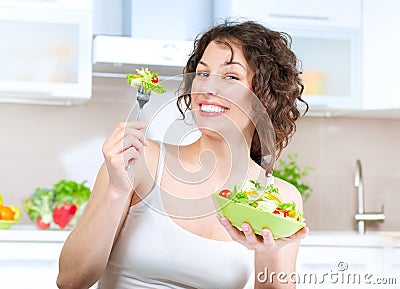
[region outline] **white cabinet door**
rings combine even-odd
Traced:
[[[399,79],[400,56],[399,52],[400,42],[399,32],[400,24],[400,19],[399,15],[400,9],[400,2],[396,0],[384,0],[380,1],[370,0],[364,0],[363,5],[363,92],[364,108],[369,109],[400,108],[400,95],[398,87]]]
[[[57,289],[56,281],[59,269],[58,267],[59,257],[64,242],[34,241],[0,241],[0,288],[9,289]],[[97,283],[90,288],[93,289],[97,288]]]
[[[363,288],[372,284],[381,277],[387,276],[391,266],[391,259],[386,253],[385,248],[373,247],[345,247],[323,246],[301,246],[299,252],[297,260],[297,271],[301,279],[301,283],[297,288],[337,288],[343,284],[349,289],[358,288]]]
[[[47,242],[42,243],[38,242],[0,242],[0,264],[1,288],[26,289],[26,288],[35,289],[57,289],[56,280],[58,272],[58,259],[62,247],[62,243],[57,243]]]
[[[92,21],[91,0],[75,1],[56,0],[52,1],[11,1],[7,0],[0,2],[0,35],[2,44],[0,48],[0,62],[2,66],[0,70],[0,102],[45,103],[72,103],[87,100],[91,95],[91,82],[92,66],[91,62],[92,46]]]
[[[248,18],[252,20],[263,22],[270,26],[277,27],[284,25],[304,26],[313,27],[327,26],[332,27],[360,27],[361,21],[361,0],[335,0],[331,1],[311,0],[249,0],[245,1],[241,0],[218,0],[213,2],[213,11],[215,21],[221,18],[232,17],[233,19],[240,18]]]
[[[397,278],[397,280],[399,283],[400,285],[400,249],[399,247],[394,249],[394,258],[393,263],[392,272],[394,276],[393,277]]]
[[[320,1],[316,0],[299,1],[295,0],[253,0],[249,1],[233,0],[225,0],[223,1],[214,1],[215,17],[217,19],[228,17],[235,19],[248,19],[258,21],[270,28],[290,34],[292,41],[291,47],[300,60],[303,73],[302,78],[305,86],[304,99],[309,103],[311,112],[329,111],[344,109],[360,109],[362,104],[361,97],[361,10],[361,0]]]

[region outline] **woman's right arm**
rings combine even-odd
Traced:
[[[120,123],[103,145],[104,163],[100,169],[86,209],[77,225],[72,231],[66,241],[61,252],[59,262],[59,272],[57,280],[57,286],[62,289],[89,288],[98,280],[104,271],[114,243],[125,219],[135,188],[140,184],[143,173],[137,173],[145,170],[146,163],[143,156],[144,147],[147,143],[143,131],[145,124],[140,122]],[[134,167],[129,171],[125,173],[126,159],[131,159]]]

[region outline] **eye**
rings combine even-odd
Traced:
[[[233,75],[227,75],[226,74],[225,79],[230,80],[239,80],[239,78],[237,76]]]
[[[196,72],[196,76],[201,77],[207,77],[210,75],[206,72],[200,71],[198,72]]]

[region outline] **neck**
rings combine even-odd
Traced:
[[[215,133],[204,132],[201,138],[194,144],[194,146],[193,163],[197,163],[198,167],[205,171],[211,172],[212,170],[214,176],[218,177],[231,178],[236,182],[240,178],[244,178],[249,174],[250,168],[254,168],[254,163],[250,157],[250,153],[251,137],[247,136],[242,133],[235,135],[235,133],[231,132],[223,137]]]

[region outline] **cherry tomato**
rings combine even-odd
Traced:
[[[219,192],[219,194],[220,196],[225,198],[229,198],[227,197],[232,195],[232,192],[230,190],[226,189],[222,190]]]
[[[40,216],[37,220],[36,218],[36,226],[40,229],[48,229],[50,227],[50,223],[44,223],[41,217]]]
[[[153,76],[151,81],[153,82],[151,83],[158,83],[158,76],[155,75]]]

